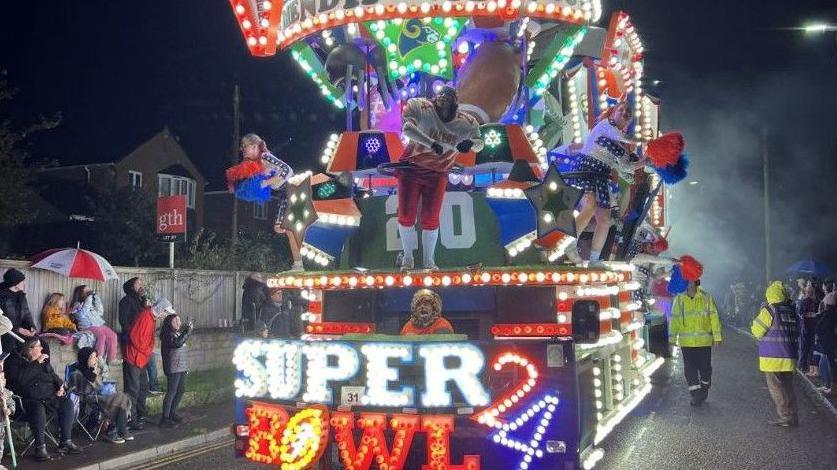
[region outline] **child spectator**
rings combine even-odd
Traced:
[[[77,327],[73,322],[67,312],[66,297],[60,293],[51,293],[48,297],[42,309],[42,331],[52,333],[63,335],[68,335],[77,331]]]
[[[97,293],[84,284],[74,288],[72,310],[75,316],[79,330],[90,331],[96,338],[95,348],[98,357],[107,358],[107,364],[116,365],[122,362],[118,357],[118,339],[116,334],[112,329],[105,325],[103,304]]]
[[[162,415],[159,426],[163,428],[172,427],[182,422],[182,418],[177,415],[176,410],[185,390],[186,377],[188,370],[188,352],[186,344],[189,335],[193,328],[193,322],[189,322],[184,326],[179,315],[171,313],[164,320],[160,331],[161,351],[164,372],[167,378],[168,384],[163,403]]]

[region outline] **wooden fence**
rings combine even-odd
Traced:
[[[124,295],[122,283],[135,276],[144,280],[147,291],[157,297],[164,297],[170,300],[183,319],[192,318],[196,326],[202,328],[231,327],[240,316],[242,285],[250,272],[197,270],[157,268],[114,267],[120,280],[105,282],[82,279],[71,279],[49,271],[30,268],[28,261],[0,260],[0,275],[9,268],[17,268],[26,275],[26,294],[36,324],[40,326],[40,311],[49,293],[58,292],[67,296],[69,302],[74,288],[81,284],[86,284],[98,292],[105,306],[105,320],[118,332],[118,302]]]

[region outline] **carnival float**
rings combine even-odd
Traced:
[[[345,114],[345,129],[323,141],[323,154],[311,156],[311,171],[297,171],[283,186],[286,204],[276,226],[297,238],[306,271],[277,273],[266,284],[287,294],[303,333],[297,338],[241,337],[232,359],[236,367],[236,452],[250,460],[287,469],[465,469],[592,468],[604,454],[598,444],[652,390],[650,377],[668,354],[664,317],[654,306],[653,282],[663,276],[682,278],[681,261],[659,256],[666,250],[666,187],[684,178],[687,163],[680,134],[660,134],[660,101],[643,90],[643,44],[630,16],[621,10],[605,17],[599,0],[520,1],[360,0],[230,0],[247,48],[255,58],[289,54],[330,104]],[[606,167],[606,192],[583,223],[586,170],[577,163],[590,140],[603,149],[619,150],[614,165]],[[261,175],[238,168],[229,183],[239,195]],[[448,322],[442,330],[425,328],[442,316]],[[428,179],[431,190],[410,186],[418,178]],[[657,272],[653,265],[675,265],[673,274]],[[404,194],[419,190],[422,203]],[[607,130],[602,134],[602,121],[620,130]]]

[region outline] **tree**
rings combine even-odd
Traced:
[[[213,232],[201,229],[192,237],[183,254],[177,261],[178,267],[197,269],[238,270],[264,272],[277,272],[287,269],[291,263],[287,245],[279,235],[271,232],[242,233],[234,240],[218,240]]]
[[[93,203],[96,229],[98,236],[97,250],[113,264],[141,266],[149,266],[163,263],[165,256],[163,244],[157,241],[155,230],[156,200],[153,195],[145,191],[137,190],[130,186],[117,187],[113,184],[104,185],[101,193]]]
[[[50,118],[41,117],[34,123],[24,126],[15,125],[10,118],[5,118],[0,121],[0,225],[12,225],[24,223],[33,220],[35,216],[29,204],[35,194],[31,186],[34,175],[33,163],[31,155],[20,147],[21,143],[34,133],[54,128],[60,123],[60,115],[56,115]],[[6,78],[6,71],[0,71],[0,106],[8,103],[14,98],[18,90],[10,87]]]

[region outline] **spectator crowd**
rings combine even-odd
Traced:
[[[28,423],[33,457],[39,462],[53,458],[47,448],[47,440],[58,442],[56,451],[61,454],[78,454],[83,450],[73,442],[74,425],[80,416],[90,416],[109,443],[120,444],[133,439],[131,431],[143,429],[147,418],[146,398],[148,394],[162,394],[157,377],[155,338],[158,321],[163,322],[159,334],[162,364],[168,385],[163,402],[163,413],[158,425],[162,428],[173,427],[184,421],[176,412],[185,389],[188,369],[187,342],[194,325],[180,318],[170,301],[164,298],[153,301],[146,295],[142,278],[132,278],[123,284],[124,295],[118,307],[119,334],[106,324],[103,304],[97,293],[85,284],[75,287],[70,298],[61,293],[52,293],[47,296],[40,313],[42,328],[38,331],[26,297],[26,279],[24,273],[14,268],[5,271],[0,286],[0,343],[4,352],[0,365],[0,390],[6,419]],[[62,374],[54,370],[50,360],[48,339],[68,340],[74,338],[78,349],[76,362],[68,365]],[[110,366],[122,365],[124,391],[120,392],[109,374]],[[0,426],[0,457],[5,443],[5,426]],[[54,423],[58,431],[50,430],[48,423]]]

